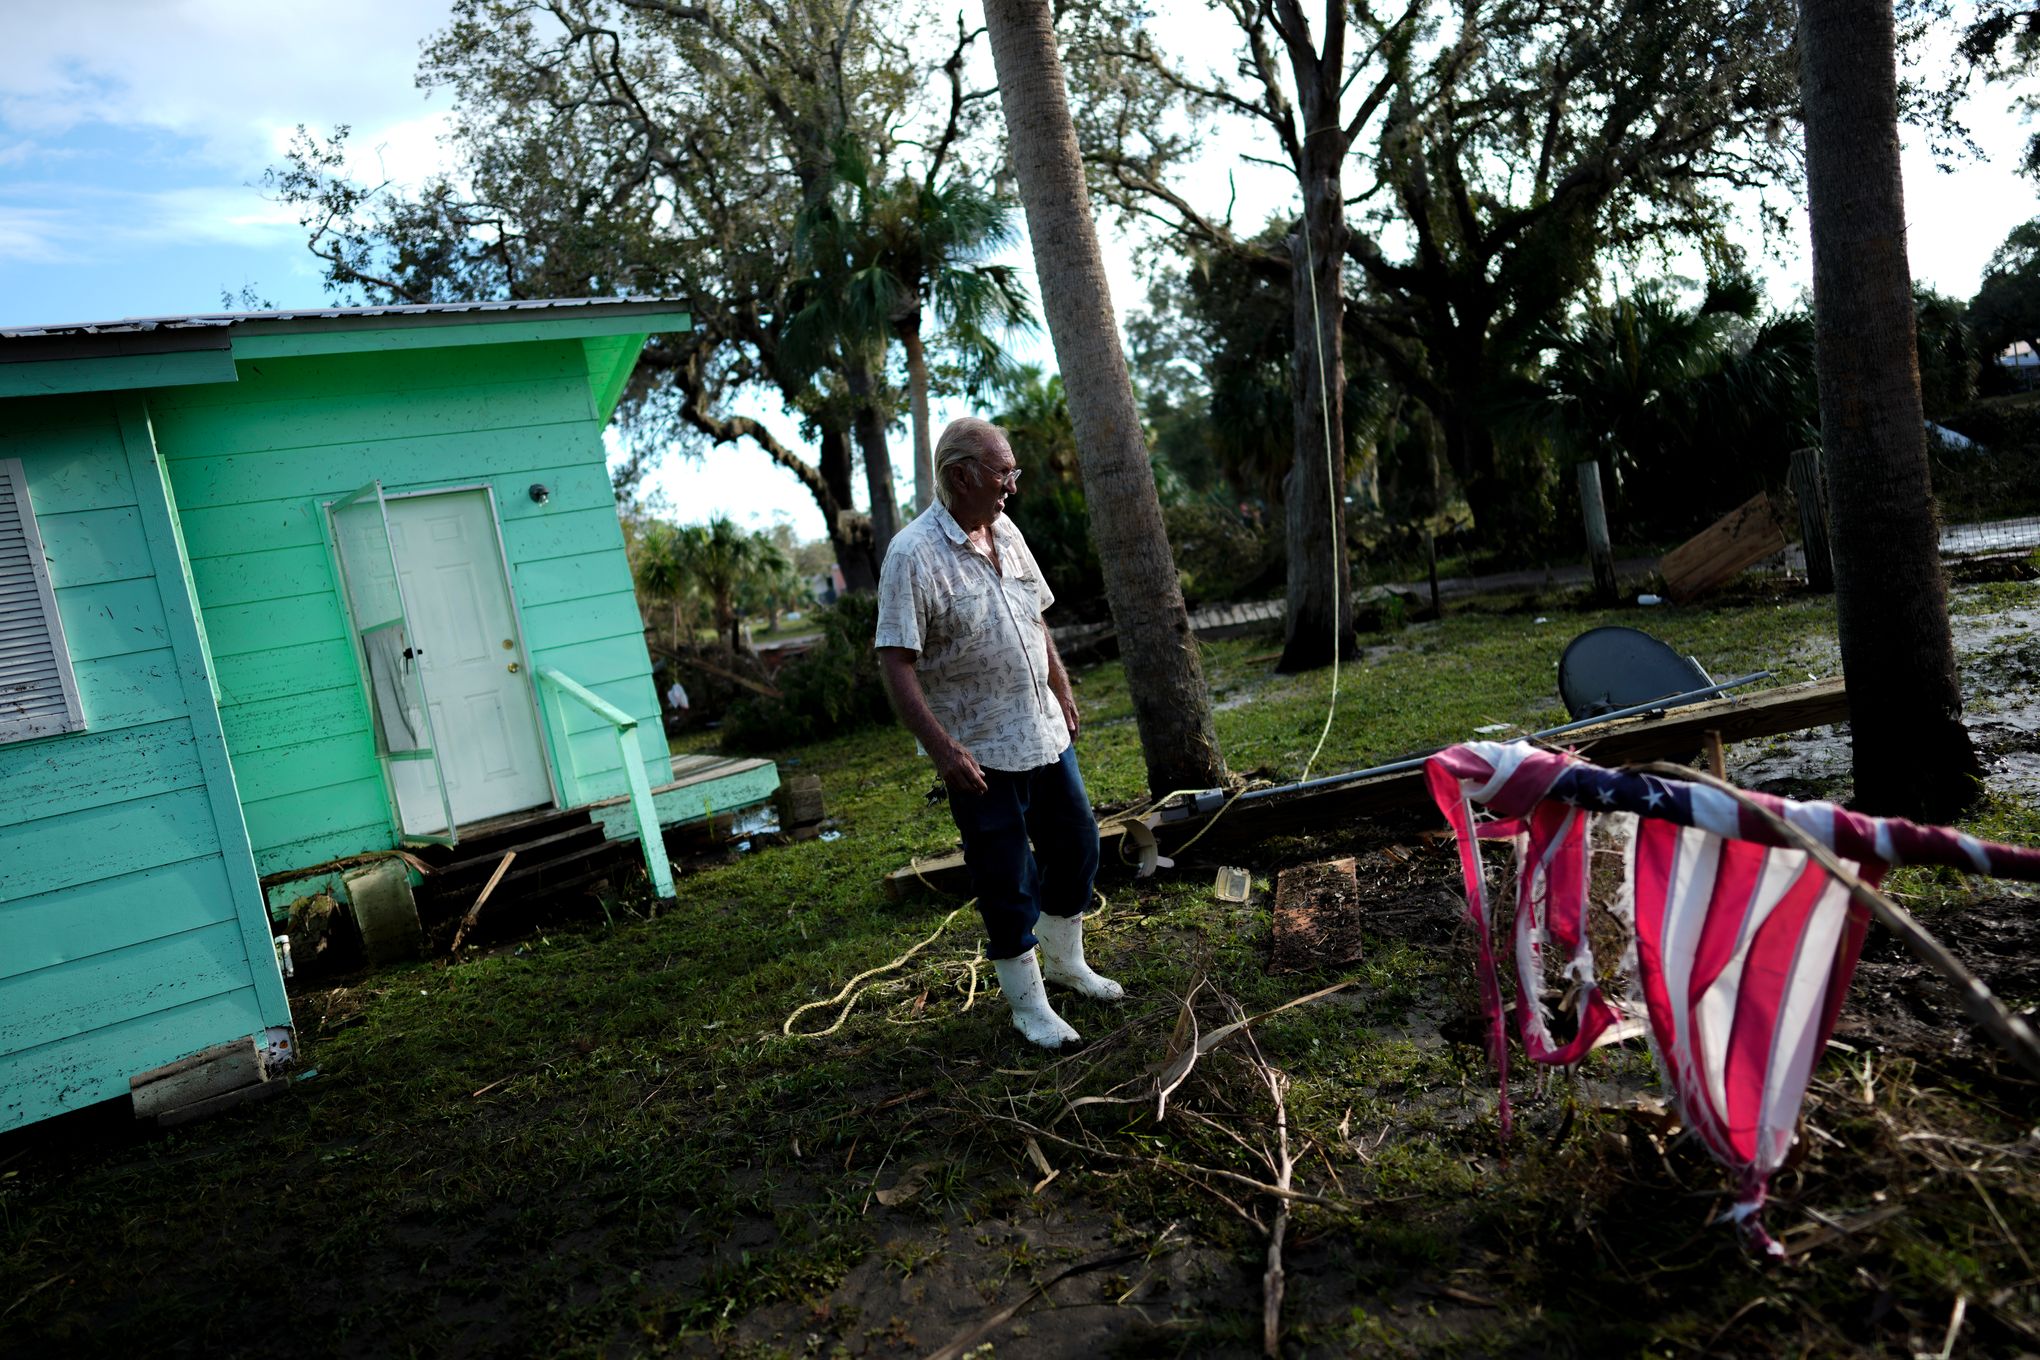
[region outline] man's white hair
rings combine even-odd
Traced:
[[[995,439],[1004,443],[1006,436],[1002,428],[989,421],[973,415],[954,419],[945,427],[934,448],[932,458],[937,497],[945,508],[950,507],[954,488],[947,469],[965,465],[964,475],[972,475],[975,484],[980,484],[985,474],[978,455],[992,453]]]

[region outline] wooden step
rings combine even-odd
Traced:
[[[437,894],[477,889],[493,874],[507,852],[514,851],[513,872],[532,863],[547,861],[567,852],[604,841],[602,830],[584,817],[579,824],[541,836],[459,859],[436,868],[428,883]]]

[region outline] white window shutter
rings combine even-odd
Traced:
[[[0,459],[0,743],[81,730],[84,726],[74,677],[20,459]]]

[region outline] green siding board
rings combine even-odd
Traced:
[[[598,683],[579,682],[579,677],[571,677],[602,699],[631,714],[642,714],[651,692],[650,682],[642,677],[630,677]],[[598,730],[614,730],[606,720],[583,705],[576,703],[564,703],[566,730],[570,733]],[[659,783],[671,782],[669,775],[654,782]],[[647,720],[640,716],[641,725]]]
[[[562,671],[578,683],[608,697],[609,691],[604,688],[609,682],[636,679],[644,684],[648,694],[651,687],[646,649],[641,634],[581,644],[543,656],[533,653],[534,667],[550,666]],[[650,713],[634,705],[611,699],[628,712],[646,718]]]
[[[282,844],[329,828],[388,823],[388,797],[379,771],[372,769],[368,775],[347,783],[307,789],[247,802],[242,807],[250,836],[257,849]]]
[[[185,388],[151,396],[152,410],[235,407],[348,393],[371,394],[395,387],[427,389],[515,382],[575,379],[583,372],[574,345],[554,344],[502,348],[477,347],[425,356],[411,353],[379,351],[340,356],[286,358],[239,362],[237,383],[231,387]]]
[[[0,398],[8,398],[168,387],[186,384],[232,383],[236,377],[231,351],[222,347],[151,354],[106,354],[85,359],[30,361],[0,365]]]
[[[572,647],[583,642],[596,642],[619,636],[643,637],[644,625],[635,596],[629,592],[616,592],[609,595],[547,605],[526,605],[523,610],[525,642],[534,654]]]
[[[74,662],[74,669],[87,731],[100,731],[147,724],[186,714],[181,678],[177,673],[174,651],[164,648]]]
[[[206,611],[207,632],[215,660],[253,652],[292,651],[318,643],[347,638],[347,628],[337,597],[329,590],[297,597],[209,607]]]
[[[223,709],[301,695],[311,686],[327,687],[342,679],[354,682],[359,692],[357,668],[349,641],[339,639],[317,643],[295,651],[263,651],[216,657],[216,673]]]
[[[0,745],[0,824],[49,818],[103,804],[203,785],[204,779],[190,720],[181,717],[148,726],[72,734],[59,741]]]
[[[180,518],[188,546],[195,558],[226,556],[242,550],[296,547],[324,547],[320,505],[308,498],[301,501],[276,501],[182,510]]]
[[[503,431],[585,417],[586,393],[565,381],[545,384],[513,383],[495,387],[465,386],[441,389],[390,388],[378,393],[343,394],[247,407],[166,409],[158,420],[158,439],[180,461],[198,452],[209,456],[297,450],[435,435],[463,435],[479,431]]]
[[[67,429],[25,436],[0,428],[0,457],[20,457],[25,463],[32,505],[38,516],[135,504],[135,494],[126,468],[119,457],[118,430],[108,413],[80,411],[78,424]]]
[[[376,820],[363,825],[340,828],[257,849],[258,871],[265,877],[282,872],[309,867],[354,855],[392,849],[398,841],[386,811]],[[289,891],[291,885],[283,884],[267,892],[273,914],[280,907],[287,907],[295,895]]]
[[[499,514],[505,521],[537,518],[584,510],[605,509],[615,513],[614,488],[599,441],[584,438],[580,445],[561,451],[568,460],[543,467],[531,467],[511,477],[498,479]],[[549,501],[541,506],[529,500],[528,487],[533,482],[545,483],[550,493]]]
[[[205,789],[193,787],[0,828],[0,903],[218,851],[219,843]]]
[[[156,579],[137,579],[71,588],[56,596],[70,656],[76,661],[159,649],[171,645]]]
[[[365,729],[349,734],[257,751],[237,752],[236,767],[237,786],[244,803],[250,804],[300,791],[348,783],[363,777],[380,778],[373,739]]]
[[[126,506],[37,515],[37,525],[50,569],[51,584],[56,590],[149,576],[155,571],[136,507]]]
[[[519,562],[514,567],[516,595],[521,606],[525,609],[633,590],[633,585],[627,560],[623,554],[605,550],[546,560],[542,563]]]
[[[272,748],[368,731],[368,713],[353,675],[347,675],[345,685],[263,701],[222,707],[222,720],[230,749],[236,753],[237,776],[244,757]]]
[[[233,930],[243,944],[244,976],[251,982],[264,1018],[270,1024],[287,1025],[291,1017],[280,971],[270,944],[270,930],[219,714],[203,622],[186,566],[188,556],[174,505],[173,492],[153,434],[147,407],[140,398],[128,397],[117,402],[122,435],[144,525],[159,572],[163,612],[177,658],[205,784],[213,834],[225,862],[237,914]]]
[[[0,977],[12,976],[234,919],[235,910],[222,859],[215,854],[193,860],[158,866],[53,893],[0,904]]]
[[[367,441],[352,438],[314,449],[300,447],[246,454],[184,458],[171,465],[180,506],[187,511],[230,505],[277,501],[338,499],[379,478],[390,492],[409,486],[427,487],[443,482],[475,483],[501,475],[572,465],[589,454],[586,424],[558,418],[494,430],[461,430]],[[230,544],[230,548],[267,548],[268,543]],[[521,497],[530,477],[515,488]]]
[[[251,985],[247,942],[236,921],[229,920],[0,980],[0,1051],[18,1051]]]
[[[531,516],[504,516],[503,531],[505,546],[511,561],[518,564],[600,550],[623,551],[622,526],[612,505]]]
[[[231,1038],[259,1032],[266,1024],[253,988],[246,986],[164,1011],[96,1029],[86,1034],[14,1054],[0,1055],[0,1131],[105,1100],[127,1096],[132,1075],[152,1070]]]
[[[521,316],[495,321],[464,320],[460,325],[394,326],[384,329],[337,331],[329,329],[295,334],[241,334],[234,339],[236,357],[252,360],[276,356],[324,355],[366,351],[417,350],[485,345],[511,347],[548,342],[573,344],[588,337],[624,333],[661,333],[685,331],[691,324],[688,314],[657,311],[625,315]]]
[[[241,552],[228,556],[193,558],[192,567],[194,586],[210,618],[212,611],[221,606],[287,598],[335,589],[330,554],[321,546]]]

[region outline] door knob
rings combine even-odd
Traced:
[[[519,664],[514,661],[508,664],[507,669],[512,674],[518,673],[521,669]]]

